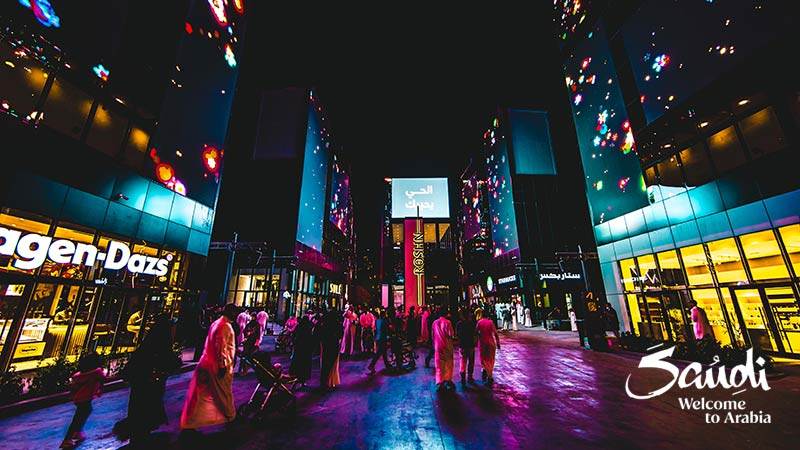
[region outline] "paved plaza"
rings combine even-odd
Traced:
[[[436,394],[431,369],[424,368],[424,349],[419,349],[418,369],[401,375],[384,372],[379,362],[377,375],[367,375],[365,360],[344,361],[341,365],[342,384],[330,394],[317,390],[317,364],[310,388],[300,391],[296,415],[272,415],[264,424],[237,423],[229,430],[218,428],[202,431],[202,436],[179,437],[178,420],[191,372],[170,379],[165,400],[170,424],[164,427],[151,448],[290,448],[385,449],[522,448],[787,448],[800,437],[800,417],[795,410],[800,399],[800,378],[792,375],[770,380],[771,390],[766,392],[750,389],[731,398],[731,392],[674,388],[651,400],[632,400],[625,393],[625,379],[632,373],[631,390],[642,394],[663,385],[669,378],[637,368],[639,356],[625,353],[598,353],[579,348],[574,334],[524,331],[502,334],[494,388],[490,390],[479,383],[451,394]],[[72,404],[63,404],[0,421],[0,449],[56,449],[74,410]],[[703,413],[682,411],[677,397],[705,398],[711,400],[746,400],[749,409],[771,414],[772,424],[706,424]],[[106,449],[124,446],[110,433],[114,423],[125,416],[128,390],[111,391],[96,401],[86,429],[89,438],[80,449]],[[233,381],[237,405],[247,400],[256,382],[252,374]],[[288,366],[285,356],[275,358]]]

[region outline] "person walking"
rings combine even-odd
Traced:
[[[242,345],[242,351],[239,364],[239,375],[245,375],[249,368],[248,358],[252,358],[259,349],[259,345],[261,338],[261,331],[262,329],[256,317],[253,317],[245,327],[242,333],[244,337]]]
[[[385,311],[381,310],[375,322],[375,343],[376,351],[368,366],[369,372],[370,374],[374,374],[377,361],[383,357],[384,367],[388,369],[391,365],[387,355],[387,347],[389,342],[387,316]]]
[[[509,312],[511,315],[512,330],[514,331],[518,331],[518,321],[517,306],[515,302],[512,302],[509,306]]]
[[[476,339],[476,324],[472,312],[464,308],[461,312],[461,319],[457,325],[457,332],[461,356],[460,368],[461,386],[465,387],[467,382],[474,383],[473,375],[474,371]]]
[[[513,314],[512,316],[511,310],[509,305],[502,305],[504,306],[502,311],[503,317],[503,326],[504,330],[508,331],[511,330],[512,320]]]
[[[375,325],[376,319],[374,314],[367,309],[359,316],[359,322],[361,326],[362,334],[361,340],[362,346],[362,352],[373,354],[375,351],[374,345],[375,341]]]
[[[264,336],[269,319],[268,313],[263,309],[262,309],[256,314],[256,318],[260,326],[260,336],[257,345],[260,345],[263,336]]]
[[[300,320],[293,336],[293,351],[290,364],[289,373],[300,381],[304,386],[311,375],[312,358],[314,345],[313,326],[310,320],[307,316],[303,316]]]
[[[82,430],[91,413],[93,399],[100,396],[102,392],[102,387],[106,379],[105,371],[101,366],[99,356],[93,352],[82,357],[78,363],[78,371],[72,375],[70,387],[72,394],[72,400],[77,407],[64,439],[59,448],[66,449],[75,447],[84,441],[86,437]]]
[[[329,390],[337,386],[340,382],[339,370],[340,348],[340,341],[342,340],[343,330],[342,324],[339,320],[339,313],[333,309],[324,314],[318,327],[318,338],[320,342],[320,387]]]
[[[428,343],[429,347],[428,352],[425,359],[425,367],[428,368],[430,367],[430,363],[434,356],[433,334],[432,330],[433,324],[439,317],[439,312],[438,307],[433,307],[430,312],[429,317],[427,321],[427,334],[429,337]]]
[[[151,432],[168,421],[164,405],[164,397],[167,377],[180,369],[182,362],[173,350],[175,324],[167,314],[160,314],[137,350],[133,352],[122,376],[130,384],[130,391],[126,423],[131,445],[137,447],[146,444]]]
[[[482,379],[488,386],[492,386],[494,382],[493,373],[495,362],[496,350],[500,349],[500,343],[499,336],[493,322],[489,318],[483,317],[482,310],[477,310],[476,315],[479,319],[476,326],[476,331],[478,339],[482,369]]]
[[[454,360],[453,355],[453,342],[455,335],[452,324],[450,320],[450,314],[449,310],[445,310],[441,316],[433,323],[432,331],[435,355],[434,359],[435,363],[435,373],[437,388],[438,391],[447,390],[453,390],[455,386],[452,380],[453,378]]]
[[[428,342],[430,337],[430,326],[429,328],[430,311],[427,306],[422,306],[422,313],[420,319],[420,341],[424,344]]]
[[[188,430],[206,426],[228,423],[234,419],[236,414],[232,390],[233,371],[236,349],[234,333],[232,324],[237,316],[237,307],[233,304],[228,304],[224,307],[222,316],[211,325],[205,344],[204,351],[191,379],[181,415],[180,426],[182,430]]]
[[[346,357],[355,354],[355,336],[357,317],[351,309],[353,307],[348,306],[343,315],[342,330],[342,338],[339,352]]]

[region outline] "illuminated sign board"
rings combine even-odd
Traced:
[[[555,273],[549,272],[551,273],[539,273],[539,280],[556,280],[560,281],[571,280],[577,280],[581,279],[581,275],[578,273],[562,272],[564,273]]]
[[[92,244],[75,242],[65,239],[55,239],[49,236],[44,236],[34,233],[24,235],[19,231],[0,227],[0,255],[17,256],[12,263],[15,268],[23,270],[31,270],[42,266],[47,258],[58,264],[70,264],[92,266],[101,261],[103,269],[118,270],[125,269],[132,273],[141,273],[146,275],[165,276],[168,272],[168,266],[173,256],[167,255],[166,259],[152,257],[142,254],[133,254],[126,243],[110,240],[105,253]]]
[[[391,180],[392,208],[392,218],[420,217],[425,218],[450,218],[449,207],[448,182],[446,178],[395,178]]]
[[[420,306],[424,304],[425,288],[424,271],[425,273],[424,252],[424,245],[423,222],[421,219],[406,219],[404,222],[404,253],[405,277],[404,281],[405,289],[405,305],[407,309],[413,306]]]
[[[517,280],[516,275],[513,275],[504,277],[498,279],[498,283],[499,285],[511,283],[516,281]]]

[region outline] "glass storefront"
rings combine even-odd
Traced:
[[[33,369],[53,362],[61,356],[74,361],[84,351],[93,350],[103,354],[130,352],[135,348],[143,334],[159,314],[166,313],[175,318],[180,311],[180,303],[189,295],[183,288],[188,267],[186,255],[175,251],[148,246],[144,241],[130,242],[124,238],[105,235],[93,230],[10,209],[1,209],[0,214],[0,227],[25,235],[32,233],[96,247],[98,252],[107,253],[111,240],[128,245],[131,253],[170,260],[166,275],[160,276],[133,273],[125,269],[111,270],[103,268],[104,264],[86,265],[54,262],[50,258],[52,247],[40,265],[34,269],[18,269],[14,263],[22,258],[19,254],[0,255],[0,353],[4,370],[12,365],[18,371]]]
[[[714,338],[722,344],[742,348],[756,346],[766,351],[787,355],[800,355],[800,295],[798,291],[797,277],[800,266],[800,224],[781,227],[689,246],[656,254],[647,254],[619,261],[621,280],[625,295],[631,328],[635,334],[662,340],[682,342],[693,338],[689,303],[692,299],[705,310],[714,332]]]

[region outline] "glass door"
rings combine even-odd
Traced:
[[[800,353],[800,307],[799,309],[796,295],[791,286],[783,286],[781,287],[775,287],[763,288],[763,292],[775,321],[784,352],[797,354]]]
[[[660,294],[644,294],[644,300],[646,305],[651,331],[651,337],[658,340],[663,340],[665,341],[670,339],[666,323],[667,319],[662,304]]]
[[[760,290],[756,288],[746,289],[735,289],[731,288],[732,293],[740,309],[744,323],[744,327],[752,345],[767,351],[780,351],[774,333],[770,325],[768,315],[762,299]]]

